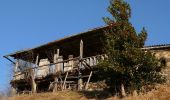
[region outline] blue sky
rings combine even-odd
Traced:
[[[110,16],[106,9],[109,4],[109,0],[0,0],[0,60],[0,91],[5,90],[9,83],[11,73],[9,72],[12,68],[11,63],[2,57],[2,56],[15,51],[34,47],[69,35],[78,33],[86,30],[105,25],[101,17]],[[132,16],[131,21],[134,26],[139,33],[143,26],[145,26],[147,30],[149,35],[147,40],[146,45],[161,44],[166,44],[170,43],[170,26],[169,28],[170,22],[170,1],[168,0],[126,0],[131,4],[132,10]]]

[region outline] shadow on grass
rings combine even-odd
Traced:
[[[81,91],[80,93],[84,95],[87,99],[98,99],[100,100],[103,99],[101,100],[106,99],[111,97],[115,94],[113,94],[108,90],[96,90],[92,91]]]

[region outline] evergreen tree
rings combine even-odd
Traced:
[[[115,89],[120,91],[123,96],[125,96],[127,91],[128,92],[134,90],[140,90],[142,86],[150,84],[159,83],[164,81],[164,77],[160,74],[161,70],[164,66],[160,64],[158,59],[156,59],[154,55],[149,51],[145,51],[140,48],[144,48],[144,44],[147,38],[147,32],[144,27],[141,32],[137,33],[135,29],[132,25],[129,20],[131,16],[131,10],[130,5],[126,2],[122,0],[111,0],[110,3],[110,7],[109,5],[108,10],[112,16],[112,18],[108,18],[108,17],[104,18],[104,20],[109,27],[109,29],[105,30],[104,45],[104,52],[106,52],[108,59],[104,61],[100,62],[99,67],[98,74],[100,79],[104,79],[106,82],[110,87],[114,87]]]

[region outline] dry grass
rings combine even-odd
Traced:
[[[121,99],[124,100],[170,100],[170,86],[165,85],[161,85],[156,87],[158,88],[155,90],[153,90],[145,94],[140,94],[137,96],[135,96],[131,95],[133,96],[128,96],[128,97]],[[114,98],[109,98],[109,100],[120,100],[116,97],[112,97]]]
[[[7,99],[10,100],[87,100],[92,99],[90,98],[88,99],[88,96],[87,96],[82,93],[75,92],[71,91],[62,91],[64,92],[48,93],[42,93],[30,95],[25,95],[17,96]],[[153,90],[149,92],[146,94],[140,94],[137,96],[129,96],[125,98],[121,99],[122,100],[170,100],[170,87],[165,85],[160,85],[162,86],[158,86],[156,90]],[[117,97],[111,97],[109,98],[107,99],[109,100],[121,100]],[[96,100],[95,97],[93,100]],[[100,100],[99,97],[97,100]]]
[[[79,93],[71,91],[62,91],[64,92],[59,91],[61,92],[51,93],[41,93],[30,95],[22,95],[13,97],[8,99],[9,100],[78,100],[82,99],[83,100],[82,97],[83,99],[83,95]]]

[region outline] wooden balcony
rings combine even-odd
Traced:
[[[63,74],[67,72],[71,72],[75,71],[79,69],[83,70],[90,69],[94,69],[92,68],[98,64],[100,60],[104,60],[107,56],[103,54],[104,55],[99,55],[83,58],[81,59],[78,57],[65,60],[62,59],[62,57],[59,57],[58,62],[54,63],[51,63],[46,60],[45,59],[43,63],[42,64],[41,60],[39,66],[33,67],[31,67],[22,71],[23,72],[19,71],[21,72],[16,72],[14,75],[14,77],[12,81],[26,80],[26,79],[30,78],[32,73],[35,73],[33,74],[36,80],[37,79],[42,79],[47,77],[51,75],[57,75],[58,73]]]

